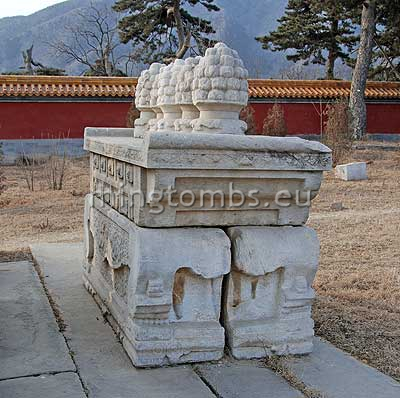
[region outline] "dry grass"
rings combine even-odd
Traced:
[[[359,150],[353,159],[373,161],[369,166],[369,180],[360,182],[346,182],[335,179],[332,172],[327,174],[319,196],[314,202],[309,225],[317,229],[321,242],[321,262],[315,283],[318,296],[314,309],[317,333],[331,342],[382,371],[400,380],[400,152],[377,150]],[[78,241],[82,239],[82,224],[84,195],[89,191],[88,159],[73,160],[63,191],[49,191],[43,174],[37,178],[43,189],[31,193],[26,187],[21,170],[15,167],[6,167],[5,171],[9,188],[0,198],[0,259],[24,258],[9,252],[24,248],[34,242]],[[333,211],[331,205],[340,202],[345,210]]]
[[[76,241],[82,239],[83,228],[82,224],[84,197],[89,189],[88,159],[82,159],[72,160],[65,178],[65,185],[63,190],[55,191],[48,188],[45,172],[42,167],[38,168],[36,179],[37,190],[33,192],[29,191],[24,180],[22,168],[14,166],[3,167],[7,180],[7,189],[0,197],[0,251],[17,251],[27,247],[30,243],[43,242]]]
[[[369,180],[360,182],[346,182],[334,179],[333,173],[328,173],[323,184],[320,195],[313,204],[313,209],[309,224],[318,231],[321,242],[321,261],[315,284],[318,297],[314,307],[314,317],[316,321],[316,332],[336,345],[384,372],[400,380],[400,152],[368,151],[359,151],[354,155],[355,160],[368,160],[373,162],[369,167]],[[331,204],[341,202],[346,210],[336,212],[331,210]]]

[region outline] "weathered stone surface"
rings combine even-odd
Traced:
[[[45,281],[60,312],[66,325],[65,333],[72,351],[83,382],[90,398],[130,398],[134,397],[169,398],[210,398],[215,397],[207,387],[193,371],[189,366],[179,366],[168,368],[144,370],[136,369],[132,364],[108,323],[104,321],[103,315],[93,299],[85,289],[82,282],[82,260],[83,246],[79,244],[67,244],[37,244],[31,246],[32,254],[46,277]]]
[[[161,109],[158,105],[158,94],[160,79],[160,74],[161,68],[165,67],[165,64],[154,63],[150,66],[149,71],[152,76],[151,82],[152,86],[150,92],[150,107],[155,114],[156,114],[156,118],[151,119],[148,124],[148,132],[156,131],[158,122],[163,118],[163,113]]]
[[[152,132],[143,139],[127,139],[132,133],[133,129],[119,129],[85,128],[85,149],[91,152],[121,160],[145,168],[202,169],[210,169],[221,168],[237,170],[249,170],[253,169],[272,170],[284,170],[325,171],[331,169],[331,150],[317,141],[309,141],[294,137],[243,136],[239,135],[208,134],[171,132],[166,133]]]
[[[223,323],[225,327],[231,352],[238,359],[258,358],[269,355],[304,354],[312,351],[313,329],[314,324],[311,318],[311,303],[315,293],[311,287],[317,269],[319,254],[319,243],[315,231],[306,227],[234,227],[227,230],[232,242],[232,269],[225,286]]]
[[[256,225],[302,225],[307,221],[310,201],[317,195],[322,179],[322,171],[329,168],[331,155],[328,149],[319,143],[295,139],[269,139],[272,137],[249,137],[186,133],[151,133],[146,140],[133,140],[133,146],[123,137],[98,137],[99,130],[86,130],[86,148],[92,151],[91,171],[92,191],[97,197],[139,225],[145,227]],[[279,202],[275,199],[283,191],[285,199]],[[244,201],[234,193],[239,191],[244,195]]]
[[[336,177],[346,181],[353,181],[364,180],[368,179],[367,172],[367,164],[364,162],[356,162],[352,163],[340,165],[336,165],[335,172]]]
[[[319,339],[315,339],[313,353],[307,356],[299,357],[285,358],[284,363],[295,376],[309,387],[322,393],[322,396],[332,398],[341,398],[345,397],[358,398],[374,398],[378,397],[387,398],[398,398],[400,395],[400,384],[393,379],[366,365],[328,343]]]
[[[220,397],[229,398],[303,398],[302,394],[291,386],[280,376],[255,361],[249,362],[226,363],[211,365],[207,364],[203,365],[197,365],[196,369],[207,382]]]
[[[75,371],[75,367],[71,359],[63,337],[59,331],[51,308],[32,263],[28,262],[19,262],[15,263],[0,263],[0,380],[10,378],[34,375],[50,372]]]
[[[84,392],[79,379],[76,373],[68,372],[66,373],[51,375],[46,374],[38,377],[27,377],[0,381],[0,397],[7,398],[85,398],[86,396]]]
[[[105,204],[97,207],[90,194],[86,201],[86,259],[85,274],[86,286],[93,294],[97,293],[116,320],[124,335],[123,344],[136,366],[150,366],[218,359],[223,356],[224,342],[224,331],[219,323],[222,277],[230,271],[230,242],[222,230],[193,228],[173,229],[142,229]]]

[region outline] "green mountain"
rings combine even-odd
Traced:
[[[65,33],[65,27],[77,22],[77,13],[87,7],[91,2],[97,7],[111,7],[115,0],[69,0],[44,9],[28,16],[9,17],[0,19],[0,72],[17,71],[23,64],[22,51],[34,44],[34,59],[45,65],[65,69],[68,74],[82,74],[86,68],[76,62],[66,60],[57,56],[49,44],[66,38]],[[288,64],[283,54],[266,52],[254,38],[275,28],[277,19],[282,15],[287,0],[216,0],[222,10],[211,15],[217,31],[216,38],[225,42],[240,53],[252,77],[270,77],[275,75]],[[120,54],[129,52],[129,45],[119,47]]]

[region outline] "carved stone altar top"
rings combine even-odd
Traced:
[[[315,141],[310,141],[295,137],[244,136],[211,134],[168,132],[169,133],[157,132],[149,134],[143,140],[127,138],[133,134],[132,129],[120,129],[86,128],[85,133],[85,141],[84,148],[88,151],[111,157],[147,168],[190,169],[247,169],[317,171],[331,170],[331,150],[324,145]]]

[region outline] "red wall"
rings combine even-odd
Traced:
[[[321,121],[320,112],[325,110],[327,105],[316,102],[314,103],[280,103],[283,109],[288,130],[288,134],[292,135],[299,134],[319,134],[321,130]],[[383,103],[379,104],[368,103],[367,106],[367,130],[369,134],[400,134],[400,104]],[[273,107],[274,103],[252,103],[251,105],[255,111],[255,118],[258,131],[261,132],[262,130],[263,121],[267,115],[268,111]],[[322,123],[325,123],[327,117],[323,116]]]
[[[83,138],[83,132],[85,127],[126,127],[126,117],[131,103],[123,102],[13,102],[0,102],[0,139],[17,139],[48,138],[57,137],[61,135],[70,138]]]
[[[400,104],[381,103],[383,104],[367,104],[367,130],[369,134],[382,134],[386,133],[395,134],[400,134]]]
[[[318,113],[320,110],[320,104],[315,104],[315,108],[312,103],[284,103],[279,105],[281,105],[283,109],[288,130],[288,134],[294,135],[295,134],[319,134],[321,129],[320,124],[321,122]],[[274,103],[252,103],[251,105],[255,111],[255,118],[258,131],[261,132],[264,120],[267,116],[269,110],[273,107]],[[325,109],[326,104],[322,104],[323,108]]]
[[[130,106],[130,102],[0,102],[0,139],[24,139],[57,137],[61,135],[71,138],[83,138],[84,127],[126,127],[126,116]],[[311,103],[292,103],[281,104],[284,110],[289,134],[319,134],[321,129],[320,110],[319,102]],[[381,104],[367,104],[368,116],[368,134],[382,134],[387,133],[400,134],[400,104],[381,103]],[[251,103],[255,111],[255,117],[258,128],[261,133],[263,121],[273,103],[258,103]]]

